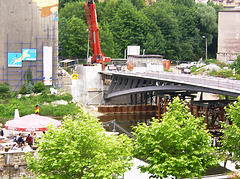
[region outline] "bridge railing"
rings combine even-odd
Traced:
[[[224,78],[209,76],[199,75],[185,74],[168,72],[162,71],[163,72],[146,71],[139,73],[141,72],[132,72],[120,71],[122,72],[116,71],[106,71],[103,73],[111,74],[124,75],[138,77],[147,77],[155,78],[158,80],[160,80],[172,82],[184,84],[196,86],[210,88],[220,90],[227,91],[239,94],[240,96],[240,80],[236,80]]]
[[[147,71],[144,73],[140,73],[140,75],[145,76],[143,75],[154,77],[166,79],[168,79],[172,81],[190,83],[197,85],[206,86],[221,89],[219,88],[232,90],[236,91],[240,91],[240,82],[239,80],[235,80],[217,77],[210,76],[196,75],[186,74],[182,74],[167,72],[155,72]]]

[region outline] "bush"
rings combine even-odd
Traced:
[[[232,77],[233,75],[233,74],[232,70],[222,70],[220,71],[221,77],[226,78]]]
[[[39,93],[43,91],[43,89],[44,91],[46,87],[45,86],[43,82],[37,82],[34,86],[34,91],[35,93]]]
[[[233,76],[232,71],[233,70],[221,70],[219,71],[213,70],[207,74],[210,76],[216,76],[224,78],[228,78]]]
[[[10,90],[9,86],[5,83],[4,84],[0,84],[0,95],[5,94],[10,92]]]
[[[222,69],[223,69],[223,68],[228,66],[226,63],[218,61],[216,64],[217,65]]]
[[[20,91],[18,92],[21,94],[26,94],[26,83],[24,83]]]
[[[42,92],[42,94],[46,95],[52,93],[50,91],[50,87],[46,87],[45,85],[45,88]]]
[[[34,86],[30,83],[28,83],[26,87],[26,94],[30,94],[34,92]]]
[[[67,93],[63,93],[65,94],[61,95],[61,99],[65,100],[69,102],[72,101],[73,98],[71,94]]]
[[[209,60],[205,60],[205,62],[207,65],[211,63],[214,63],[215,64],[219,62],[215,59],[207,59]]]
[[[218,76],[219,72],[214,69],[212,71],[208,72],[208,75],[211,76]]]
[[[204,73],[206,70],[205,68],[201,68],[200,70],[194,72],[191,70],[194,75],[196,75]]]
[[[240,56],[238,56],[238,57],[230,66],[233,70],[235,68],[236,73],[239,74],[240,74]]]

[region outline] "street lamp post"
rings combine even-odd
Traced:
[[[206,36],[202,36],[205,40],[205,58],[207,61],[207,37]]]

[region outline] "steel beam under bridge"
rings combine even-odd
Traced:
[[[173,92],[178,93],[191,93],[202,92],[218,94],[227,96],[238,97],[240,94],[240,90],[233,90],[226,88],[212,86],[212,84],[208,85],[203,85],[198,83],[181,81],[181,80],[168,79],[164,79],[159,77],[151,76],[144,74],[131,74],[127,73],[109,72],[100,72],[101,74],[106,75],[110,75],[112,80],[105,99],[109,99],[120,96],[132,94],[136,93],[153,92],[153,91],[159,94],[169,94]]]

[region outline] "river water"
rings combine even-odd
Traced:
[[[152,118],[153,117],[157,117],[157,112],[137,112],[133,113],[110,113],[97,117],[101,120],[99,121],[102,122],[106,124],[107,122],[115,120],[116,123],[115,128],[116,131],[122,133],[125,131],[129,132],[129,134],[132,130],[132,127],[137,125],[139,123],[144,122],[148,123]],[[114,129],[114,125],[115,124],[111,123],[108,125],[104,125],[104,128],[108,131],[113,131]],[[122,128],[117,127],[118,125]]]

